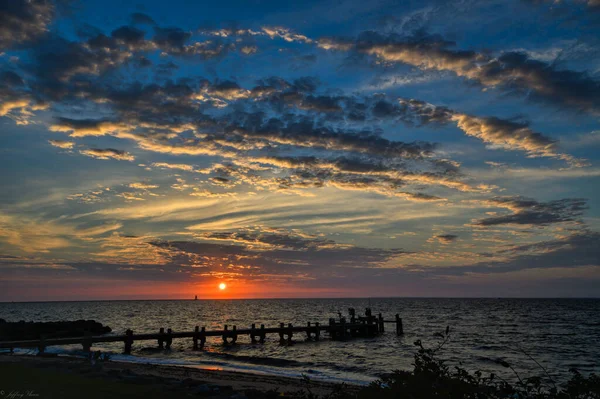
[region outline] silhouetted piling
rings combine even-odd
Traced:
[[[398,336],[403,335],[403,325],[402,320],[398,314],[395,315],[396,319],[396,333]]]
[[[159,330],[158,345],[158,349],[164,349],[164,328],[161,327]]]
[[[127,328],[126,333],[124,340],[124,354],[128,354],[127,355],[131,354],[131,351],[134,340],[133,339],[133,330]]]
[[[165,339],[165,349],[170,350],[173,338],[172,335],[172,329],[168,327],[167,332]]]

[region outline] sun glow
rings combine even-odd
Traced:
[[[225,290],[227,286],[226,285],[225,283],[220,283],[219,285],[219,289],[221,290]]]

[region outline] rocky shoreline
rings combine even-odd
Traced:
[[[8,322],[0,318],[0,341],[27,340],[58,338],[81,337],[87,334],[98,335],[106,334],[112,332],[111,328],[93,320],[60,321],[52,322],[27,322],[23,321],[15,322]]]

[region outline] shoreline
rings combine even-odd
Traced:
[[[2,373],[13,372],[18,380],[14,379],[1,389],[8,392],[28,388],[27,384],[37,386],[37,390],[52,389],[56,387],[34,385],[40,380],[39,376],[29,382],[28,379],[39,373],[43,375],[53,373],[71,380],[75,374],[87,380],[90,385],[99,384],[106,387],[106,383],[117,384],[151,385],[158,390],[179,391],[183,394],[193,392],[219,395],[226,392],[230,395],[246,395],[252,391],[258,399],[274,391],[293,397],[308,389],[316,395],[326,395],[338,389],[342,385],[337,383],[311,379],[307,381],[300,378],[245,372],[193,367],[180,365],[159,365],[148,363],[139,363],[119,361],[98,362],[95,367],[89,359],[65,356],[41,356],[6,354],[0,354],[0,367]],[[362,388],[360,385],[343,384],[347,392],[356,392]],[[40,391],[40,398],[47,397]],[[56,377],[48,379],[56,382]],[[30,385],[29,390],[36,390]],[[11,388],[11,383],[16,386]]]

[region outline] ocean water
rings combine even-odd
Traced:
[[[361,383],[367,383],[395,369],[411,370],[415,349],[414,342],[419,339],[427,346],[435,346],[439,340],[432,335],[450,326],[451,338],[440,353],[440,357],[471,370],[478,369],[511,378],[513,372],[493,362],[499,358],[508,362],[523,376],[544,374],[537,361],[558,382],[568,378],[570,368],[576,368],[585,373],[600,372],[600,299],[502,299],[376,298],[371,299],[276,299],[252,300],[118,301],[23,303],[0,303],[0,317],[8,321],[45,321],[93,319],[111,327],[114,334],[123,334],[129,327],[136,333],[158,332],[160,327],[171,328],[175,331],[192,331],[196,325],[218,330],[225,324],[245,328],[254,323],[277,327],[280,322],[305,325],[307,321],[325,323],[340,312],[346,314],[348,308],[354,307],[360,315],[369,305],[375,315],[380,312],[390,321],[398,312],[404,320],[404,336],[396,337],[394,324],[386,324],[387,330],[381,337],[333,341],[324,338],[319,342],[304,342],[305,335],[297,335],[293,346],[280,345],[276,335],[269,335],[264,345],[250,343],[248,337],[240,336],[236,345],[224,346],[220,338],[209,338],[204,351],[191,351],[192,339],[174,339],[171,351],[158,351],[154,341],[136,341],[131,356],[122,355],[123,343],[97,344],[92,349],[111,353],[115,360],[254,372],[290,376],[308,375],[312,378]],[[48,348],[49,352],[82,356],[80,345],[58,348]],[[18,352],[35,354],[35,350],[23,349]]]

